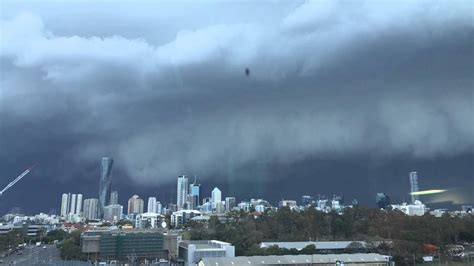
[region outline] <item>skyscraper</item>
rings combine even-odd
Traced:
[[[82,211],[82,199],[83,195],[81,194],[77,194],[75,214],[79,215]]]
[[[89,199],[85,199],[84,202],[84,206],[83,217],[87,220],[93,220],[97,219],[98,200],[99,199],[91,198]]]
[[[196,178],[195,176],[193,184],[190,184],[189,189],[189,194],[194,198],[193,201],[196,204],[194,205],[199,205],[200,199],[200,195],[201,185],[196,183]]]
[[[104,220],[110,222],[117,222],[121,220],[123,213],[123,206],[118,204],[113,204],[106,206],[104,209]]]
[[[214,204],[222,201],[222,194],[220,190],[216,187],[212,190],[211,195],[212,203]]]
[[[226,197],[225,199],[226,205],[225,203],[226,212],[228,212],[232,210],[236,205],[236,201],[235,197]]]
[[[144,203],[143,199],[142,199],[137,195],[133,195],[128,201],[128,214],[139,214],[143,213]]]
[[[410,172],[409,177],[410,183],[411,201],[413,205],[417,199],[418,200],[419,200],[419,196],[417,195],[413,195],[414,192],[418,192],[418,183],[417,172]]]
[[[69,199],[69,195],[67,193],[63,193],[62,195],[61,206],[61,211],[60,215],[63,217],[66,217],[68,213]]]
[[[72,194],[71,196],[70,205],[70,212],[71,214],[75,214],[76,206],[76,194]]]
[[[118,204],[118,191],[112,191],[110,195],[110,203],[109,203],[110,205],[114,204]]]
[[[177,207],[178,211],[181,210],[185,209],[185,206],[187,198],[189,186],[188,185],[188,177],[184,175],[180,175],[182,176],[178,176],[177,183]]]
[[[104,157],[102,158],[101,167],[102,167],[101,172],[99,188],[99,196],[98,217],[101,218],[103,217],[103,210],[106,205],[108,205],[108,202],[106,202],[110,199],[111,185],[111,172],[113,164],[113,159],[109,157]]]
[[[155,197],[149,197],[148,199],[147,212],[152,213],[157,213],[157,201]]]

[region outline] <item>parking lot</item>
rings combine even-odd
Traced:
[[[44,245],[38,246],[34,245],[30,245],[21,250],[21,254],[15,253],[10,254],[3,258],[0,258],[0,262],[4,265],[25,265],[44,264],[48,264],[61,261],[59,254],[59,250],[57,249],[55,245]]]

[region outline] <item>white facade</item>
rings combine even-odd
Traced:
[[[83,201],[82,199],[83,195],[81,194],[77,194],[77,200],[75,214],[81,214],[82,210],[82,201]]]
[[[186,200],[188,193],[189,186],[188,183],[188,177],[184,175],[180,176],[178,176],[177,183],[177,211],[185,209]]]
[[[156,197],[150,197],[148,198],[147,211],[149,213],[157,213],[157,202]]]
[[[68,205],[69,195],[65,193],[62,194],[61,206],[61,210],[60,214],[63,218],[67,216],[68,212]]]
[[[401,211],[407,215],[412,216],[421,216],[425,214],[426,210],[426,206],[418,200],[415,200],[414,204],[411,204],[403,203],[399,205],[391,205],[392,209],[396,209]]]
[[[157,201],[156,206],[156,210],[158,214],[162,214],[163,212],[162,205],[160,201]]]
[[[212,190],[211,195],[211,200],[213,204],[215,204],[222,201],[222,195],[221,190],[216,187]]]
[[[201,241],[183,241],[178,244],[179,252],[179,257],[184,260],[184,266],[194,266],[198,265],[199,261],[204,258],[225,258],[223,257],[231,258],[235,257],[235,247],[229,243],[215,240],[205,240]]]
[[[76,194],[72,194],[71,196],[70,209],[69,213],[73,214],[77,213],[75,212],[76,208]]]

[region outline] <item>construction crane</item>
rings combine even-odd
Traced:
[[[0,197],[2,196],[4,192],[5,192],[9,189],[25,176],[29,173],[31,172],[31,170],[36,166],[31,166],[33,167],[28,168],[12,181],[5,187],[0,191]]]

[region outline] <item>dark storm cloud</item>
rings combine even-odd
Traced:
[[[349,157],[368,153],[375,157],[389,157],[405,154],[418,158],[425,158],[472,153],[474,146],[473,90],[474,52],[474,26],[472,18],[472,5],[468,2],[435,2],[431,1],[387,2],[378,1],[356,2],[317,1],[303,3],[271,20],[217,21],[177,30],[172,40],[157,44],[145,36],[138,38],[125,37],[112,31],[108,34],[84,37],[50,31],[41,16],[34,13],[20,13],[1,21],[1,61],[0,114],[1,118],[0,159],[14,161],[23,160],[26,152],[33,150],[31,157],[55,157],[73,165],[94,162],[102,155],[113,155],[118,166],[138,183],[165,183],[182,172],[215,173],[224,173],[229,166],[238,167],[256,160],[265,162],[296,161],[312,156]],[[61,178],[73,175],[72,171],[62,171]],[[248,66],[251,75],[244,75]]]

